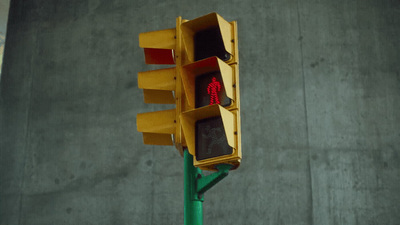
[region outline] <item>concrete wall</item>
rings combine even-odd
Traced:
[[[326,225],[345,224],[400,224],[400,2],[393,0],[340,0],[336,1],[324,0],[292,1],[288,0],[227,1],[85,0],[60,1],[36,0],[13,0],[11,4],[1,85],[0,128],[0,225],[109,224],[183,224],[183,160],[173,147],[143,146],[141,134],[136,131],[136,113],[172,108],[144,104],[142,91],[137,88],[137,72],[159,67],[145,65],[142,49],[138,48],[138,33],[173,27],[177,16],[191,19],[215,11],[229,21],[238,20],[239,32],[243,159],[241,167],[204,195],[204,224],[271,224]]]
[[[1,70],[3,58],[3,56],[5,41],[6,30],[8,17],[9,6],[10,0],[0,0],[0,80],[1,78]]]

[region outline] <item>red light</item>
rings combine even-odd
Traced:
[[[219,98],[217,93],[221,91],[221,84],[216,79],[216,77],[212,77],[212,82],[208,84],[207,91],[207,92],[210,96],[210,101],[209,105],[218,104],[220,104]]]
[[[196,77],[195,84],[196,85],[195,90],[195,107],[197,108],[209,105],[218,104],[225,107],[231,105],[231,99],[227,97],[224,87],[224,84],[220,72],[212,72],[210,73],[206,73]]]

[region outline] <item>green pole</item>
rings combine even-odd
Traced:
[[[186,148],[184,151],[184,225],[203,225],[203,198],[199,198],[196,189],[196,179],[203,174],[200,169],[193,166],[193,157]]]
[[[216,165],[217,172],[214,173],[207,176],[203,176],[201,169],[197,168],[193,166],[193,156],[189,153],[187,149],[184,149],[184,225],[203,225],[203,203],[204,199],[203,196],[205,192],[211,188],[228,175],[229,171],[233,166],[229,164],[224,164]]]

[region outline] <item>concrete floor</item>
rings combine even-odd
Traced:
[[[54,1],[43,0],[15,1],[11,2],[1,85],[0,107],[0,225],[134,224],[138,225],[183,224],[183,160],[174,147],[143,146],[141,133],[136,131],[136,113],[170,108],[144,104],[142,91],[137,88],[137,72],[158,68],[144,64],[143,50],[138,47],[138,33],[174,27],[176,16],[191,19],[215,11],[229,21],[237,19],[239,28],[240,74],[243,158],[241,167],[204,195],[204,224],[225,225],[281,224],[290,225],[383,224],[400,225],[400,112],[400,2],[393,0],[340,0],[336,1],[322,0],[293,1],[285,0],[224,1],[90,0]]]

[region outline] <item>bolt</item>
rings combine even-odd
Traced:
[[[228,53],[225,53],[224,57],[226,61],[227,60],[230,58]]]

